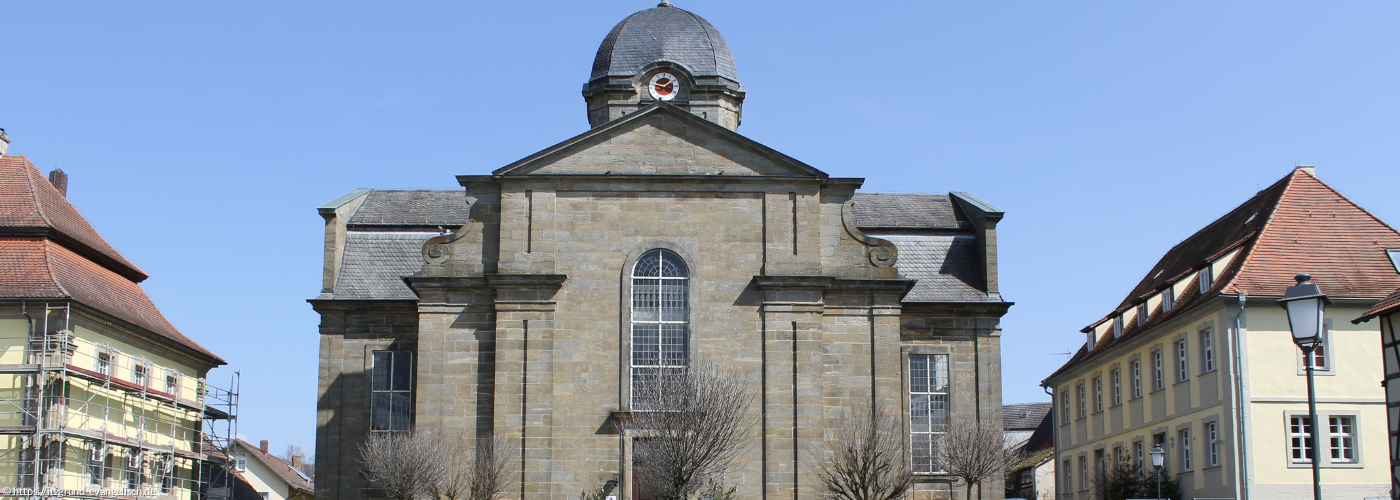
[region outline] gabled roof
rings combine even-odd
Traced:
[[[313,482],[294,469],[289,461],[285,460],[270,453],[264,453],[260,448],[238,438],[237,443],[247,456],[254,457],[276,473],[280,479],[292,489],[310,493],[314,492]]]
[[[733,151],[741,151],[747,156],[769,162],[786,171],[781,177],[806,177],[824,179],[828,177],[826,173],[761,144],[720,125],[695,115],[663,101],[658,101],[635,112],[596,127],[584,133],[556,144],[493,172],[494,176],[530,175],[537,167],[574,155],[641,126],[654,119],[674,120],[677,125],[695,127],[709,137],[704,138],[676,135],[679,139],[693,142],[697,150],[710,151],[714,145],[704,143],[710,136],[722,142]],[[661,155],[653,158],[659,161],[674,160],[674,155]],[[698,175],[716,175],[709,172]],[[671,127],[661,127],[669,132]],[[631,159],[623,155],[620,159]],[[655,175],[677,175],[659,173]],[[606,165],[592,165],[602,168]]]
[[[1113,311],[1082,330],[1087,332],[1138,305],[1170,284],[1184,280],[1188,283],[1170,311],[1164,313],[1160,306],[1154,307],[1144,325],[1125,320],[1122,334],[1116,339],[1108,332],[1099,339],[1091,352],[1086,344],[1064,365],[1048,377],[1047,381],[1092,357],[1220,295],[1244,295],[1281,297],[1297,273],[1308,273],[1330,297],[1380,300],[1400,286],[1400,277],[1385,250],[1400,247],[1400,232],[1315,177],[1310,168],[1299,168],[1170,249]],[[1210,289],[1201,294],[1195,272],[1237,248],[1240,252],[1214,281]]]
[[[142,281],[149,276],[128,260],[112,247],[25,156],[0,156],[0,235],[29,235],[48,236],[134,282]]]
[[[169,323],[136,282],[125,278],[64,246],[47,239],[35,237],[0,237],[0,298],[51,299],[71,299],[178,343],[205,355],[223,365],[223,360],[184,335]]]

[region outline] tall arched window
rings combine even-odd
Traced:
[[[632,273],[631,364],[632,370],[633,408],[642,409],[648,407],[648,398],[642,395],[648,391],[638,390],[647,383],[669,373],[679,372],[687,363],[688,331],[688,272],[684,262],[677,254],[664,250],[653,250],[643,255],[636,263]]]

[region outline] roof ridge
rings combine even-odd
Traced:
[[[46,238],[42,240],[44,246],[43,257],[44,264],[47,271],[48,279],[53,282],[56,288],[66,297],[73,297],[73,294],[66,289],[58,278],[53,266],[52,260],[55,254],[49,250],[48,246],[55,243]]]
[[[1238,282],[1246,269],[1252,264],[1255,255],[1254,251],[1258,246],[1272,231],[1278,208],[1294,187],[1293,181],[1303,170],[1296,169],[1279,181],[1288,181],[1283,191],[1270,209],[1267,217],[1254,239],[1253,244],[1249,245],[1237,271],[1222,287],[1222,291],[1230,290],[1239,295],[1248,295],[1248,292],[1239,286]]]
[[[33,172],[43,173],[25,157],[20,166],[24,176],[30,187],[29,191],[30,197],[33,202],[35,211],[39,216],[48,226],[57,230],[53,221],[47,214],[43,208],[43,206],[38,197],[38,186],[34,185],[34,180],[29,167],[33,167]]]

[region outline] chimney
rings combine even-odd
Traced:
[[[298,455],[294,455],[291,460],[292,467],[295,468],[300,469],[302,462],[302,456]]]
[[[4,156],[7,152],[8,146],[10,142],[10,139],[5,132],[3,128],[0,128],[0,156]]]
[[[261,440],[259,446],[261,453],[268,454],[269,444],[268,440]]]
[[[68,175],[60,169],[54,169],[49,174],[49,181],[60,193],[66,197],[66,194],[68,182]]]

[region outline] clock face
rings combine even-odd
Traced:
[[[679,85],[675,76],[668,73],[662,72],[655,75],[651,78],[649,86],[649,91],[652,97],[658,100],[667,101],[674,99],[679,90]]]

